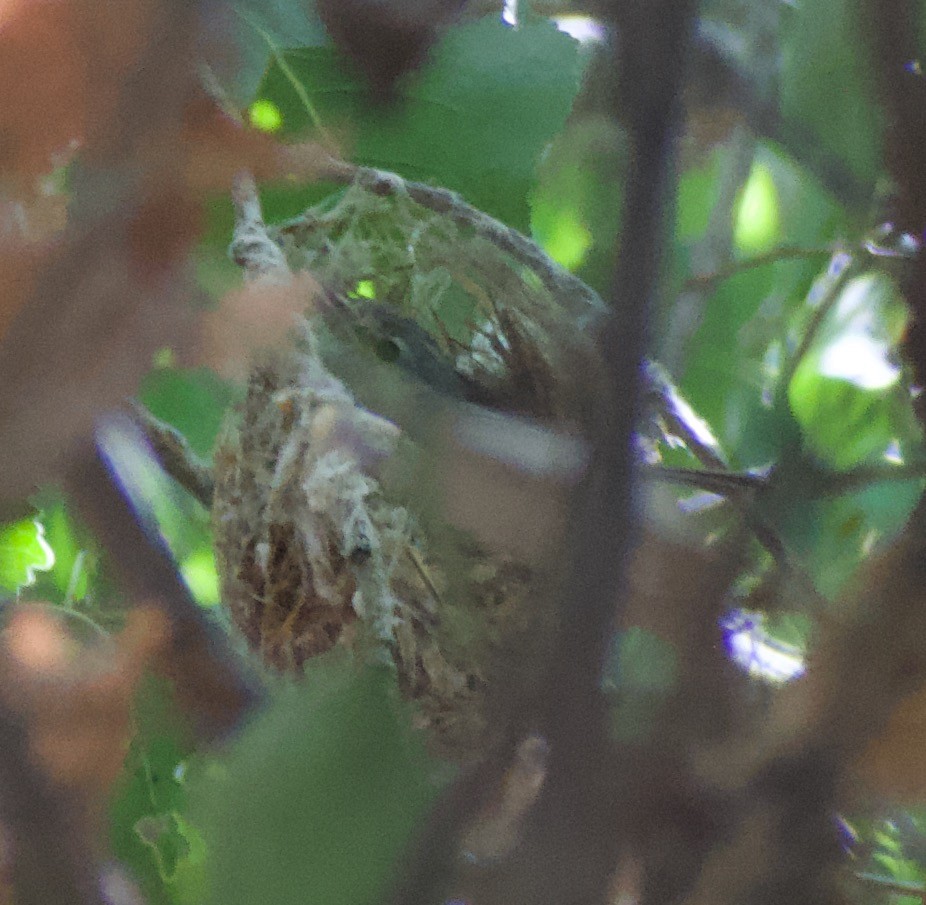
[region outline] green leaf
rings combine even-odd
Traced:
[[[169,423],[182,433],[198,456],[209,456],[227,409],[239,398],[235,388],[206,368],[190,370],[163,368],[152,371],[143,381],[139,396],[143,404],[157,417]]]
[[[808,361],[800,367],[792,380],[789,395],[792,411],[800,424],[812,450],[826,463],[839,470],[847,469],[884,451],[893,437],[893,426],[890,411],[884,403],[884,396],[882,392],[863,389],[849,380],[821,376]]]
[[[333,47],[315,47],[288,51],[284,57],[288,73],[273,65],[259,95],[272,101],[282,113],[285,133],[318,132],[318,121],[328,133],[345,134],[353,141],[353,159],[362,164],[393,170],[407,178],[434,182],[459,192],[471,203],[516,228],[527,230],[529,222],[528,197],[534,182],[535,167],[545,146],[563,125],[579,87],[582,65],[577,42],[548,22],[525,24],[514,30],[493,17],[450,29],[431,53],[430,62],[418,76],[403,83],[397,103],[387,110],[370,106],[366,82]]]
[[[177,905],[198,900],[180,894],[176,886],[185,890],[196,885],[197,869],[200,894],[204,883],[203,851],[199,839],[185,817],[188,800],[185,773],[189,751],[180,743],[171,691],[162,683],[151,681],[144,686],[134,709],[139,732],[129,752],[122,778],[114,793],[110,809],[110,844],[114,855],[131,870],[149,905]]]
[[[806,0],[800,4],[787,9],[782,34],[783,48],[781,82],[782,117],[800,122],[822,146],[844,162],[862,182],[872,186],[881,170],[881,138],[884,118],[873,100],[873,77],[870,69],[865,38],[850,0]]]
[[[897,383],[899,369],[890,356],[904,328],[906,310],[891,281],[883,275],[871,273],[851,280],[822,321],[813,344],[799,364],[788,387],[789,404],[811,449],[826,463],[838,469],[849,468],[884,451],[904,428],[903,402],[906,395],[886,392]]]
[[[45,574],[37,577],[36,590],[44,599],[57,603],[68,599],[70,603],[84,599],[88,594],[95,571],[98,558],[97,548],[87,533],[76,523],[62,494],[58,491],[48,488],[42,490],[31,499],[39,513],[39,518],[45,530],[45,537],[55,554],[54,566]]]
[[[623,190],[622,175],[626,167],[626,138],[614,122],[599,116],[586,116],[570,123],[555,139],[540,164],[537,185],[530,197],[532,235],[550,256],[565,267],[579,271],[582,277],[601,290],[606,290],[611,267],[614,243],[619,229]]]
[[[0,528],[0,590],[11,592],[34,583],[37,571],[47,571],[53,567],[55,560],[55,554],[45,537],[44,527],[41,523],[32,519],[24,519],[18,522]]]
[[[835,599],[853,576],[861,563],[871,555],[872,549],[889,544],[903,527],[922,493],[923,480],[889,480],[876,483],[857,492],[833,499],[808,500],[798,479],[795,486],[783,483],[782,498],[775,503],[775,511],[763,513],[810,575],[818,591],[829,599]],[[799,466],[803,475],[808,473],[806,466]]]
[[[224,776],[200,783],[195,821],[207,843],[211,902],[233,905],[271,902],[275,905],[305,905],[308,901],[335,905],[368,905],[381,900],[399,855],[435,791],[429,782],[421,746],[398,716],[390,675],[383,669],[371,669],[359,676],[328,660],[303,683],[282,690],[275,706],[252,724],[224,762]]]
[[[226,97],[241,110],[251,104],[270,63],[274,45],[287,47],[318,46],[328,42],[327,34],[311,0],[236,0],[224,3],[224,18],[219,20],[225,27],[221,45],[209,53],[207,47],[207,60]]]
[[[734,235],[735,245],[739,251],[751,254],[758,254],[767,251],[780,241],[780,219],[778,194],[772,173],[764,164],[755,163],[740,196],[737,208]]]

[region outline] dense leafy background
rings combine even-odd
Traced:
[[[532,234],[551,255],[604,293],[619,222],[626,147],[620,126],[585,108],[580,93],[590,51],[544,19],[511,28],[493,16],[448,30],[420,74],[401,83],[394,107],[375,108],[360,73],[334,48],[308,4],[291,0],[241,0],[224,8],[239,54],[215,64],[215,78],[245,115],[288,138],[334,137],[355,161],[447,187],[510,226]],[[274,706],[223,755],[207,758],[193,754],[164,728],[162,694],[154,692],[112,811],[112,843],[153,903],[372,902],[380,895],[400,848],[440,785],[412,737],[385,675],[333,668],[312,678],[303,694],[281,689]],[[709,291],[679,379],[685,393],[730,454],[733,467],[846,470],[861,465],[926,461],[893,353],[904,326],[903,304],[878,258],[858,256],[854,276],[825,316],[788,382],[781,381],[832,275],[826,247],[835,242],[854,244],[875,224],[869,210],[832,192],[794,148],[760,136],[751,175],[740,198],[733,240],[738,261],[783,245],[824,248],[823,254],[769,261],[719,282]],[[872,78],[849,0],[806,0],[782,11],[781,112],[790,125],[871,189],[879,177],[882,120],[872,96]],[[765,515],[798,557],[822,596],[833,600],[864,557],[898,531],[922,490],[922,480],[882,480],[837,497],[806,500],[798,482],[767,501]],[[36,499],[35,516],[0,528],[0,590],[40,597],[72,612],[75,623],[110,627],[113,609],[92,541],[59,494],[47,487]],[[242,391],[209,371],[178,369],[166,349],[142,387],[140,399],[158,416],[178,427],[198,454],[208,456],[227,411]],[[667,322],[694,248],[704,233],[730,153],[723,141],[681,168],[673,243],[675,270],[662,316]],[[207,513],[180,493],[169,492],[158,509],[162,528],[199,602],[211,608],[218,600]],[[196,252],[200,284],[215,298],[240,278],[224,255],[232,221],[227,199],[213,200],[208,231]],[[867,826],[879,866],[897,879],[922,880],[924,863],[908,856],[897,826]],[[267,219],[289,217],[330,192],[332,187],[285,185],[264,190]],[[666,451],[668,462],[695,464],[685,451]],[[839,347],[851,349],[852,362],[831,363]]]

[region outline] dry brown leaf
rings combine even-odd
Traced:
[[[24,605],[15,611],[0,641],[0,692],[6,705],[24,717],[35,757],[52,782],[79,807],[90,825],[99,830],[110,790],[119,775],[132,733],[131,706],[139,681],[149,665],[166,647],[169,638],[166,619],[160,610],[149,606],[135,608],[129,615],[124,630],[108,644],[96,649],[76,644],[50,607]]]
[[[319,291],[318,284],[310,274],[303,272],[289,277],[265,277],[251,281],[225,295],[216,309],[204,315],[202,360],[224,376],[242,379],[248,377],[253,353],[261,349],[279,347],[287,344],[287,335],[294,330],[300,318],[313,307]]]

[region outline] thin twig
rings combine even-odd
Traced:
[[[157,418],[139,402],[132,400],[130,404],[132,416],[157,456],[165,472],[207,509],[211,509],[214,487],[214,480],[211,468],[193,451],[185,437],[173,427]]]
[[[235,11],[266,43],[278,67],[293,89],[303,106],[313,126],[326,141],[331,142],[331,136],[325,128],[317,109],[312,102],[304,85],[296,76],[287,62],[281,49],[270,35],[250,16],[241,9],[236,7]]]
[[[852,875],[856,880],[868,886],[899,895],[919,898],[922,902],[926,903],[926,884],[897,880],[889,877],[865,872],[857,872]]]
[[[797,347],[786,361],[778,384],[780,393],[786,392],[800,364],[812,346],[827,315],[839,299],[843,289],[851,278],[858,274],[860,265],[857,258],[838,251],[833,257],[820,298],[815,301],[815,306],[809,321],[802,334]],[[811,290],[812,295],[820,290],[816,284]]]
[[[710,273],[698,274],[691,277],[684,283],[683,289],[708,289],[732,277],[751,269],[766,266],[787,260],[804,259],[812,260],[818,258],[831,256],[842,249],[834,245],[824,246],[813,246],[783,245],[764,253],[732,262]]]

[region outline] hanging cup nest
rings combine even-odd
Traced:
[[[333,371],[338,358],[321,354],[331,338],[331,321],[313,314],[297,347],[265,357],[252,371],[238,423],[228,427],[216,451],[213,519],[223,595],[235,624],[266,664],[280,671],[299,673],[307,660],[342,645],[394,664],[402,691],[417,703],[439,754],[461,763],[480,757],[493,736],[491,690],[498,677],[537,659],[549,637],[549,618],[533,597],[531,569],[458,533],[426,539],[407,501],[386,498],[379,473],[403,440],[395,424],[363,408]],[[399,365],[444,393],[557,423],[569,420],[570,395],[565,358],[582,348],[586,365],[594,361],[588,340],[562,315],[544,284],[472,226],[421,208],[403,192],[384,198],[354,184],[333,205],[312,211],[270,233],[293,270],[310,270],[337,298],[340,355],[347,344]]]

